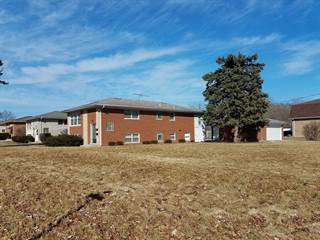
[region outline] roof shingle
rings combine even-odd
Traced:
[[[314,100],[298,104],[292,105],[290,113],[290,118],[293,119],[313,118],[320,118],[320,99],[315,99],[317,100]]]

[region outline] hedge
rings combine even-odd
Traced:
[[[179,139],[179,143],[185,143],[186,142],[185,139]]]
[[[156,140],[151,140],[149,141],[144,141],[141,143],[146,144],[158,144],[158,141]]]
[[[39,138],[41,142],[45,142],[47,140],[45,139],[51,136],[51,133],[41,133],[39,136]]]
[[[10,134],[8,133],[0,133],[0,140],[5,140],[9,138],[10,138]]]
[[[65,134],[65,135],[52,136],[46,137],[45,141],[42,143],[47,146],[79,146],[83,144],[83,140],[80,136],[70,135]]]
[[[169,140],[165,140],[164,143],[169,144],[173,143],[172,142],[172,140],[168,139]]]
[[[123,145],[124,145],[124,142],[122,141],[115,141],[117,142],[113,141],[112,141],[108,142],[109,147],[110,146]]]

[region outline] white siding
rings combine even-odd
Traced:
[[[203,142],[205,137],[204,132],[204,125],[203,121],[199,116],[195,116],[194,119],[194,130],[195,142]]]
[[[45,121],[33,121],[29,123],[26,124],[26,135],[31,135],[36,139],[34,140],[39,141],[39,135],[44,132],[43,131],[44,128],[48,128],[49,129],[49,133],[54,136],[64,133],[67,133],[68,124],[63,124],[59,125],[58,122],[58,120],[47,120]]]

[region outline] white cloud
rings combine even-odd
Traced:
[[[100,72],[105,73],[113,70],[117,70],[126,67],[128,67],[141,62],[157,59],[162,57],[174,55],[179,53],[184,50],[182,47],[170,47],[172,48],[150,49],[149,50],[143,49],[137,50],[129,53],[121,54],[117,54],[106,57],[99,57],[88,59],[81,60],[73,64],[50,64],[46,66],[42,66],[22,67],[21,69],[22,75],[12,80],[12,83],[19,84],[41,83],[45,83],[54,81],[58,81],[65,77],[75,78],[75,75],[79,74],[83,74],[95,72]],[[89,82],[91,80],[90,76],[87,76]]]
[[[280,34],[276,33],[271,33],[271,34],[264,36],[259,36],[241,37],[237,37],[232,39],[236,44],[245,45],[261,45],[273,43],[280,40],[282,36]]]
[[[319,62],[320,52],[320,40],[310,40],[308,41],[294,41],[283,44],[283,51],[288,55],[286,60],[283,64],[284,69],[287,74],[299,75],[309,73],[313,71]]]

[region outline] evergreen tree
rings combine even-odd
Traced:
[[[206,124],[226,129],[234,129],[234,141],[242,140],[246,142],[246,133],[248,130],[257,132],[259,128],[264,126],[267,122],[265,115],[268,109],[268,95],[262,91],[263,80],[260,75],[265,65],[257,62],[258,57],[257,54],[250,56],[246,56],[239,53],[237,56],[231,54],[226,57],[218,57],[216,62],[221,66],[216,71],[205,74],[202,79],[206,81],[206,88],[203,94],[208,104],[204,116]]]
[[[0,59],[0,78],[3,74],[3,70],[2,65],[3,67],[3,63]],[[8,82],[1,80],[0,79],[0,84],[5,84],[3,85],[8,84]]]

